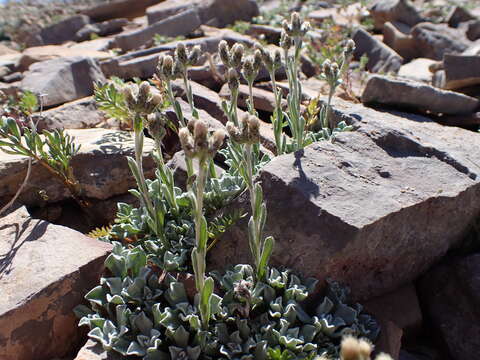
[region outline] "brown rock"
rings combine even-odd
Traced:
[[[84,129],[94,127],[105,120],[101,111],[97,109],[96,103],[92,96],[86,98],[80,99],[49,110],[45,111],[33,115],[33,120],[37,125],[38,131],[58,129]]]
[[[98,22],[118,18],[122,18],[133,19],[137,17],[145,15],[145,12],[147,8],[160,2],[163,0],[116,0],[105,3],[101,3],[88,9],[83,11],[82,13],[90,17],[92,21]]]
[[[71,57],[67,58],[60,58],[39,62],[32,65],[22,81],[21,84],[22,89],[30,91],[42,97],[43,105],[47,107],[58,105],[92,95],[95,83],[101,83],[105,81],[105,78],[97,63],[93,59],[86,57]]]
[[[478,349],[480,349],[480,337],[476,336],[480,331],[480,315],[479,311],[480,301],[480,254],[474,254],[466,257],[453,259],[440,264],[428,271],[419,283],[419,293],[420,299],[424,306],[436,329],[441,335],[453,359],[457,360],[472,359],[478,356]]]
[[[102,345],[98,343],[91,339],[90,338],[80,350],[74,360],[121,360],[122,356],[117,353],[113,352],[107,352],[103,349]]]
[[[134,155],[134,144],[130,133],[121,131],[98,129],[88,129],[84,130],[69,130],[68,133],[75,138],[75,143],[81,146],[80,152],[72,159],[72,165],[76,178],[80,182],[85,197],[90,198],[104,200],[113,196],[127,193],[129,189],[135,187],[135,181],[131,174],[125,157]],[[39,164],[34,164],[29,182],[20,196],[19,200],[22,204],[31,205],[41,205],[46,202],[39,194],[39,190],[44,190],[48,198],[47,202],[57,202],[70,197],[68,192],[60,181],[55,178]],[[27,157],[11,155],[0,152],[0,202],[5,203],[14,195],[19,185],[25,177],[27,162]],[[146,176],[151,178],[154,174],[155,165],[151,155],[154,145],[152,139],[145,139],[144,156],[144,168]]]
[[[447,16],[446,21],[450,27],[458,27],[461,23],[477,19],[471,13],[464,8],[460,6],[455,6],[455,7],[451,9],[450,13]]]
[[[423,83],[398,78],[396,79],[378,75],[370,76],[362,96],[362,102],[366,104],[380,104],[413,110],[423,112],[429,112],[439,114],[446,114],[455,115],[472,113],[479,107],[480,103],[477,99],[458,93],[452,91],[442,90]]]
[[[411,80],[423,82],[427,83],[431,83],[433,75],[430,69],[431,66],[437,63],[435,60],[423,58],[417,58],[406,64],[401,66],[399,71],[398,76],[406,78]]]
[[[0,251],[3,257],[0,268],[0,287],[2,294],[0,302],[0,359],[5,360],[29,360],[34,359],[43,360],[66,356],[74,347],[79,345],[83,335],[77,328],[78,321],[73,312],[74,307],[83,301],[83,297],[89,289],[96,285],[103,270],[103,262],[112,245],[89,238],[82,234],[70,229],[30,218],[23,207],[0,220],[1,238]]]
[[[408,114],[380,112],[336,99],[334,117],[354,124],[356,131],[338,135],[335,142],[317,142],[296,153],[276,157],[262,169],[259,176],[268,210],[265,235],[274,235],[276,242],[271,264],[286,266],[319,279],[321,285],[326,278],[332,278],[351,287],[353,300],[365,300],[393,291],[403,284],[413,281],[432,264],[445,255],[449,248],[459,243],[480,210],[480,173],[475,163],[476,150],[480,144],[480,135],[463,129],[443,127],[423,117]],[[246,242],[246,219],[230,230],[216,246],[215,255],[208,258],[211,268],[221,268],[226,264],[249,262],[250,256]],[[241,197],[233,206],[249,209],[246,197]]]
[[[149,7],[146,11],[146,15],[148,19],[148,24],[152,25],[157,22],[179,13],[194,6],[193,2],[189,0],[165,0],[156,5]]]
[[[374,20],[374,25],[376,29],[381,30],[385,22],[393,22],[397,21],[408,25],[413,26],[422,21],[422,19],[418,12],[409,0],[379,0],[370,8],[370,12]]]
[[[445,81],[444,88],[451,90],[459,89],[474,85],[480,84],[480,56],[474,56],[452,55],[446,54],[443,61],[445,74]]]
[[[396,324],[391,321],[383,321],[378,319],[381,329],[379,336],[375,343],[375,354],[385,353],[389,355],[394,359],[398,359],[402,343],[403,331]]]
[[[74,40],[76,34],[79,30],[90,22],[90,17],[83,15],[76,15],[71,17],[54,24],[42,29],[39,35],[41,40],[41,45],[50,45],[61,44],[67,41]],[[35,46],[38,44],[32,43],[27,45],[31,46]]]
[[[410,34],[410,30],[408,26],[397,22],[393,23],[388,22],[383,25],[383,40],[385,44],[391,48],[407,61],[418,57],[418,50],[415,46],[415,41]],[[408,30],[403,28],[406,26]]]

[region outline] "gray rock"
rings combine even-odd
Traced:
[[[460,6],[455,6],[455,7],[451,9],[450,13],[447,16],[446,21],[450,27],[458,27],[461,23],[476,19],[476,17],[474,16],[464,8]]]
[[[249,21],[254,17],[259,15],[259,10],[257,1],[253,0],[197,0],[197,4],[201,20],[203,24],[207,24],[221,28],[233,23],[238,20],[243,21]]]
[[[436,121],[444,125],[450,126],[467,127],[480,127],[480,111],[472,114],[467,115],[449,116],[444,116],[435,118]]]
[[[119,195],[125,194],[130,189],[136,186],[125,157],[134,155],[134,144],[131,134],[127,132],[103,129],[67,130],[67,132],[75,138],[75,143],[81,146],[80,152],[72,159],[72,166],[74,174],[81,185],[83,195],[88,198],[103,200]],[[32,173],[29,181],[19,198],[20,203],[35,206],[45,205],[45,201],[53,203],[67,199],[71,196],[61,182],[54,177],[43,167],[36,162],[32,167]],[[0,203],[5,204],[14,195],[25,176],[27,168],[27,157],[11,155],[0,152]],[[148,178],[154,176],[155,164],[151,156],[154,146],[152,139],[145,139],[145,144],[143,157],[145,174]],[[39,193],[42,189],[47,197],[46,201]]]
[[[450,354],[454,360],[472,359],[478,356],[478,351],[480,347],[480,337],[475,335],[480,333],[480,314],[478,310],[480,305],[480,254],[475,254],[443,263],[428,271],[419,284],[419,295],[433,324],[447,345]]]
[[[445,55],[443,60],[445,75],[445,81],[444,88],[451,90],[459,89],[474,85],[480,84],[480,56],[447,55]]]
[[[353,34],[352,38],[355,42],[356,46],[354,57],[359,60],[362,55],[366,54],[369,60],[366,66],[367,70],[374,72],[397,72],[402,64],[404,59],[392,49],[376,39],[363,29],[359,28]]]
[[[80,129],[91,128],[97,125],[103,121],[104,117],[101,111],[97,109],[96,103],[92,96],[86,98],[80,99],[49,110],[34,114],[32,119],[37,125],[38,131],[58,129]]]
[[[48,45],[61,44],[67,41],[74,40],[77,32],[90,22],[90,17],[83,15],[77,15],[66,19],[56,24],[47,27],[41,30],[40,35],[43,44]]]
[[[146,28],[119,35],[115,38],[117,46],[124,51],[135,49],[140,47],[153,39],[154,35],[159,34],[165,36],[174,37],[182,35],[186,35],[197,29],[201,24],[197,11],[193,9],[189,9],[151,25]]]
[[[252,90],[253,100],[255,109],[260,111],[264,111],[269,113],[273,113],[275,106],[275,97],[273,92],[266,90],[254,87]],[[247,102],[249,98],[249,90],[247,85],[239,85],[238,106],[244,110],[248,109]],[[226,99],[230,99],[230,90],[227,83],[221,89],[219,93],[220,97]],[[284,98],[282,101],[282,106],[287,106],[287,102]]]
[[[0,359],[5,360],[21,360],[61,358],[67,356],[72,349],[80,345],[84,337],[78,329],[78,320],[73,312],[74,307],[83,302],[83,298],[87,291],[97,285],[102,272],[104,260],[111,248],[110,244],[98,241],[66,227],[51,224],[47,222],[30,218],[25,208],[22,208],[0,219],[0,233],[2,240],[0,247],[2,258],[0,265],[0,287],[2,294],[0,301]]]
[[[381,30],[385,22],[393,22],[397,21],[408,25],[413,26],[422,21],[422,18],[409,0],[379,0],[370,8],[370,12],[374,20],[374,25],[376,29]]]
[[[439,89],[423,83],[398,78],[398,79],[377,75],[370,77],[362,95],[362,102],[368,104],[379,104],[409,109],[424,112],[428,112],[440,114],[468,114],[473,112],[479,107],[480,103],[477,99],[458,93]]]
[[[470,43],[466,38],[464,32],[459,29],[450,28],[444,24],[421,23],[412,28],[412,36],[419,51],[419,56],[436,60],[442,60],[445,54],[459,54],[466,50],[469,47]]]
[[[334,143],[326,142],[315,143],[296,153],[274,158],[260,173],[268,214],[265,233],[277,239],[271,264],[281,264],[319,279],[333,278],[351,287],[353,299],[363,300],[388,293],[415,279],[446,253],[450,247],[459,243],[480,209],[480,177],[479,168],[475,165],[480,135],[461,129],[446,128],[420,116],[384,113],[335,99],[334,117],[355,123],[357,131],[339,135]],[[209,260],[212,268],[220,268],[226,264],[240,263],[250,260],[244,220],[229,231],[216,246]],[[232,206],[250,208],[244,196]]]
[[[38,95],[43,95],[43,105],[47,107],[57,105],[84,97],[92,95],[94,88],[94,82],[105,82],[105,77],[96,62],[90,58],[84,57],[73,57],[69,58],[59,58],[40,62],[33,64],[25,74],[25,76],[21,83],[21,87],[25,90],[31,91]]]
[[[433,75],[434,74],[430,71],[430,67],[432,64],[436,64],[436,61],[429,59],[422,58],[418,58],[413,60],[405,65],[402,65],[398,73],[399,76],[416,81],[424,82],[427,83],[431,83]]]

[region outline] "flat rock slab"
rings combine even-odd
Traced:
[[[81,145],[80,152],[72,159],[72,165],[76,178],[80,183],[87,198],[104,200],[116,195],[124,194],[130,189],[136,186],[127,163],[126,156],[134,156],[134,142],[130,133],[121,131],[101,129],[87,129],[83,130],[69,130],[68,133],[75,138],[75,143]],[[62,183],[51,175],[46,169],[39,164],[34,164],[29,182],[20,196],[19,200],[22,204],[31,205],[42,205],[46,201],[40,196],[39,191],[43,190],[48,198],[47,202],[56,202],[69,198],[69,194]],[[0,152],[0,198],[2,203],[6,203],[14,194],[25,177],[27,165],[27,158],[22,156],[10,155]],[[155,167],[151,153],[154,147],[153,140],[145,138],[144,155],[144,169],[147,177],[153,176]]]
[[[468,114],[472,113],[479,107],[480,103],[477,99],[456,92],[444,90],[422,83],[409,80],[378,75],[373,75],[368,80],[362,96],[362,102],[366,104],[379,104],[423,112],[429,112],[439,114],[447,114],[451,115]]]
[[[285,265],[321,280],[332,278],[351,287],[354,299],[363,300],[387,293],[416,278],[446,253],[451,246],[461,241],[471,222],[477,217],[480,210],[480,169],[476,158],[480,144],[480,135],[461,129],[446,128],[419,116],[384,113],[335,99],[335,117],[353,123],[358,129],[353,132],[339,135],[335,143],[325,142],[315,143],[299,152],[274,158],[259,174],[268,210],[266,233],[277,238],[272,263]],[[239,222],[216,246],[215,255],[210,258],[213,268],[246,261],[250,258],[244,224]],[[233,206],[250,206],[240,201]]]
[[[86,343],[81,349],[77,355],[74,360],[121,360],[122,356],[116,353],[112,352],[108,353],[104,350],[100,344],[91,339],[89,339]]]
[[[86,292],[97,284],[103,268],[103,262],[112,245],[88,237],[71,229],[30,218],[24,207],[0,219],[0,291],[2,295],[0,299],[0,359],[5,360],[29,360],[33,359],[44,360],[67,355],[74,346],[78,346],[82,336],[77,326],[78,321],[73,312],[73,308],[82,302]]]

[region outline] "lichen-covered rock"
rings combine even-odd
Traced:
[[[96,285],[103,270],[105,258],[111,248],[111,245],[88,237],[69,228],[30,218],[25,208],[22,208],[0,219],[0,251],[2,258],[0,265],[0,354],[1,360],[21,360],[61,358],[69,354],[75,347],[80,345],[83,335],[78,329],[78,320],[72,310],[83,301],[83,297],[90,288]]]

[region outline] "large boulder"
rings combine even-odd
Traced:
[[[458,258],[443,263],[428,271],[419,284],[419,293],[424,307],[433,324],[447,346],[450,354],[454,360],[474,359],[478,357],[480,346],[480,310],[480,254],[477,253],[463,258]]]
[[[334,120],[345,120],[355,125],[356,131],[339,135],[334,143],[327,141],[315,143],[298,152],[277,157],[262,169],[259,176],[268,210],[265,235],[272,235],[277,239],[271,264],[288,266],[304,274],[316,277],[322,285],[325,279],[332,278],[351,287],[354,300],[364,300],[390,292],[415,279],[461,240],[480,211],[480,173],[476,164],[480,135],[461,129],[446,128],[420,116],[384,113],[335,99]],[[230,230],[210,253],[209,264],[214,268],[250,260],[245,220]],[[249,209],[245,194],[233,206]]]
[[[94,86],[95,82],[105,82],[105,77],[97,64],[93,59],[86,57],[72,57],[70,58],[60,58],[39,62],[32,65],[22,81],[21,84],[22,89],[31,91],[42,97],[43,105],[47,107],[58,105],[85,97],[93,94]]]
[[[455,92],[444,90],[422,83],[405,79],[397,78],[397,79],[379,75],[373,75],[368,80],[362,96],[362,102],[366,104],[380,104],[413,110],[423,112],[429,112],[439,114],[448,114],[452,115],[461,114],[469,114],[473,112],[478,108],[480,104],[479,100],[469,96]]]
[[[356,59],[360,59],[361,56],[365,54],[368,56],[368,61],[366,65],[366,69],[372,72],[392,72],[396,73],[399,69],[403,62],[403,58],[392,49],[380,41],[375,38],[366,31],[360,28],[354,32],[352,38],[356,45],[356,47],[354,55]]]
[[[379,0],[370,8],[370,12],[373,18],[375,29],[381,30],[386,22],[393,22],[397,21],[408,25],[413,26],[422,21],[422,18],[409,0]]]
[[[22,208],[0,219],[0,251],[2,258],[0,265],[0,291],[2,295],[0,299],[0,359],[5,360],[45,360],[64,357],[81,344],[84,334],[78,330],[78,321],[73,311],[74,307],[81,303],[87,291],[97,285],[103,269],[104,260],[112,245],[88,237],[69,228],[30,218],[25,208]]]
[[[86,129],[84,130],[68,130],[69,134],[74,137],[76,145],[81,145],[80,152],[71,160],[74,174],[81,185],[84,196],[88,198],[104,200],[116,195],[125,194],[130,189],[136,186],[135,181],[128,166],[126,156],[134,156],[134,144],[131,134],[127,132],[102,129]],[[27,205],[44,205],[46,201],[54,203],[69,198],[69,194],[64,185],[58,179],[54,177],[40,164],[35,163],[32,168],[32,173],[29,181],[19,198],[20,202]],[[0,152],[0,203],[5,203],[13,196],[25,177],[27,166],[27,157],[11,155]],[[153,177],[156,166],[151,156],[154,145],[152,139],[145,139],[144,154],[144,169],[147,177]],[[48,199],[43,198],[38,192],[43,190]]]
[[[124,51],[135,49],[140,47],[151,41],[156,34],[157,34],[169,37],[174,37],[187,35],[197,29],[201,24],[197,11],[193,9],[189,9],[161,21],[155,23],[145,28],[118,35],[115,39],[116,45]]]

